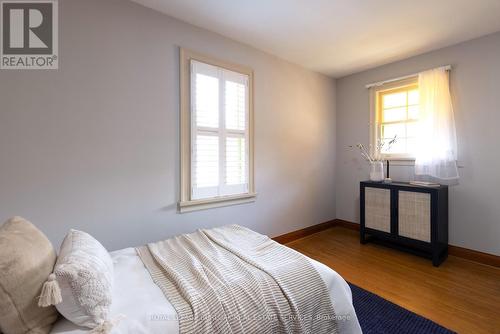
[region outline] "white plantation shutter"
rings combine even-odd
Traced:
[[[203,198],[217,196],[218,192],[219,180],[219,136],[209,135],[197,134],[195,140],[193,152],[193,189],[193,197],[198,198]]]
[[[246,125],[247,108],[246,107],[247,101],[246,97],[247,93],[247,88],[246,84],[247,76],[239,74],[235,74],[235,72],[225,73],[225,111],[226,128],[228,129],[245,131]]]
[[[245,138],[232,137],[228,137],[226,140],[226,185],[237,185],[246,184],[246,151]]]
[[[247,75],[197,61],[191,60],[191,174],[191,199],[194,200],[248,193],[249,155],[248,135],[249,109],[249,92]]]

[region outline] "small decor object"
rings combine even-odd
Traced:
[[[381,157],[380,153],[385,146],[386,142],[380,139],[378,139],[377,146],[374,154],[370,154],[369,151],[363,144],[359,143],[355,145],[359,150],[361,155],[364,159],[370,163],[370,181],[380,182],[384,181],[388,183],[393,181],[389,178],[389,174],[387,174],[387,178],[385,177],[384,172],[383,160]],[[389,151],[391,147],[397,140],[396,135],[394,138],[387,142],[386,152]],[[389,173],[389,163],[387,160],[387,173]],[[352,148],[354,147],[350,146]]]
[[[370,180],[373,181],[379,182],[384,180],[384,175],[383,162],[381,161],[373,161],[372,163],[371,161]]]
[[[385,183],[392,183],[392,179],[390,177],[390,162],[388,159],[386,162],[386,178],[384,180]]]

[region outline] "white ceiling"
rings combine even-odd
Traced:
[[[132,0],[136,2],[197,26],[210,30],[270,53],[315,71],[336,77],[342,76],[454,44],[494,32],[500,31],[500,0]]]

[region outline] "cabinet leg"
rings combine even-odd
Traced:
[[[364,231],[360,231],[360,243],[362,244],[366,244],[367,242],[367,241],[365,237],[365,233]]]
[[[447,248],[441,251],[434,251],[432,256],[432,260],[433,266],[438,267],[447,257],[448,253]]]
[[[437,250],[433,250],[432,255],[432,263],[434,267],[438,267],[440,264],[440,252]]]

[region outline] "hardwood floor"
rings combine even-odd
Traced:
[[[460,333],[469,333],[476,334],[487,333],[500,334],[500,269],[451,256],[438,268],[432,266],[431,261],[371,243],[364,245],[359,244],[359,233],[342,227],[334,227],[286,244],[290,247],[331,267],[348,281],[418,314]]]

